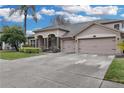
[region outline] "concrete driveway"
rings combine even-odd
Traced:
[[[72,88],[76,87],[81,88],[89,88],[108,87],[124,87],[124,85],[116,83],[114,83],[106,81],[103,80],[105,73],[107,70],[112,61],[113,57],[114,56],[107,56],[80,54],[64,54],[58,53],[56,54],[49,54],[33,57],[21,59],[10,61],[0,60],[0,87],[9,88],[7,87],[12,87],[12,88],[16,87],[21,88],[19,87],[28,88],[32,88],[30,87],[37,88],[65,88],[69,87]]]

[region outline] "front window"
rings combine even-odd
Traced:
[[[34,47],[35,47],[35,40],[31,40],[31,46]]]
[[[119,26],[121,26],[119,24],[115,24],[114,26],[114,30],[115,29],[119,30]]]

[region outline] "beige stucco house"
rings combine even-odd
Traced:
[[[35,31],[34,38],[33,37],[29,39],[28,43],[35,47],[39,47],[45,49],[52,49],[54,48],[59,49],[62,51],[60,52],[69,53],[83,53],[100,54],[117,54],[121,52],[118,48],[118,41],[122,40],[124,38],[124,34],[122,30],[123,30],[124,26],[124,20],[101,20],[97,21],[93,21],[80,23],[68,25],[64,26],[65,25],[57,25],[49,26],[45,28],[41,29],[38,29]]]

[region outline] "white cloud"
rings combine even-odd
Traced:
[[[82,12],[83,11],[81,7],[80,6],[72,5],[65,5],[61,7],[63,8],[62,9],[65,11],[70,12],[68,13],[73,13]]]
[[[66,5],[62,6],[61,6],[63,10],[64,11],[56,11],[53,9],[49,9],[43,8],[39,11],[36,14],[37,18],[40,19],[42,18],[42,14],[49,15],[49,16],[56,15],[64,15],[66,20],[68,20],[73,23],[75,23],[87,21],[97,20],[101,18],[97,17],[93,17],[89,16],[78,15],[77,13],[81,12],[85,12],[88,15],[116,15],[118,11],[119,8],[116,6],[98,6],[94,7],[87,5],[79,5],[81,6],[71,5],[68,6]],[[5,21],[21,22],[23,22],[24,17],[22,14],[20,17],[19,11],[18,11],[11,16],[9,16],[9,12],[12,10],[9,8],[0,8],[0,16],[2,16]],[[28,18],[32,19],[32,16],[30,15],[28,15]],[[120,15],[123,16],[124,16],[124,14]]]
[[[44,8],[40,10],[40,12],[41,14],[50,15],[50,16],[55,14],[55,10],[51,9],[48,9]]]
[[[25,15],[20,15],[19,11],[15,12],[12,16],[9,16],[9,14],[11,10],[10,8],[0,8],[0,16],[2,16],[4,21],[8,21],[17,22],[23,22],[24,16]],[[37,18],[39,19],[43,18],[42,17],[40,13],[36,13]],[[32,19],[32,17],[33,16],[29,15],[26,17]]]
[[[73,23],[87,22],[88,21],[99,20],[100,18],[99,17],[95,17],[85,16],[73,14],[71,14],[67,16],[66,15],[65,20],[70,22]]]
[[[40,12],[36,13],[36,16],[39,21],[42,17],[40,13],[38,13]]]
[[[0,16],[7,16],[9,14],[10,10],[10,8],[0,8]]]
[[[122,17],[124,17],[124,14],[119,15]]]
[[[42,16],[38,11],[36,14],[37,19],[39,20],[43,17]],[[27,18],[31,19],[34,18],[30,15],[28,15]]]
[[[8,21],[18,22],[22,22],[22,21],[24,17],[25,16],[20,16],[19,13],[19,11],[18,11],[11,16],[9,16],[9,14],[11,10],[10,8],[1,8],[0,11],[0,16],[4,17],[3,18],[3,20]]]
[[[108,6],[100,7],[102,6],[98,7],[95,7],[88,10],[86,10],[86,13],[90,15],[117,15],[118,7],[116,6]]]
[[[33,35],[35,33],[31,30],[27,30],[26,34],[29,35]]]
[[[5,15],[5,20],[8,21],[19,22],[23,22],[24,16],[25,15],[21,15],[20,16],[19,11],[15,12],[12,16],[8,16],[9,14],[6,16]]]
[[[102,6],[92,7],[88,5],[82,5],[78,6],[80,5],[76,6],[78,5],[66,6],[67,5],[63,6],[62,5],[62,9],[65,11],[72,13],[84,12],[89,15],[116,15],[119,8],[116,6]]]
[[[73,13],[69,13],[65,11],[58,11],[54,14],[59,15],[69,15]]]
[[[100,19],[100,17],[96,17],[86,16],[78,15],[73,13],[69,13],[64,11],[60,11],[55,13],[57,14],[55,15],[60,15],[64,16],[65,21],[68,21],[72,23],[77,23],[89,21],[98,20]]]

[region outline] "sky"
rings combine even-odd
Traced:
[[[64,15],[64,19],[67,21],[68,21],[73,24],[74,23],[78,23],[82,22],[98,20],[109,19],[124,19],[124,6],[120,5],[119,6],[117,5],[37,5],[35,6],[36,10],[36,15],[38,20],[36,23],[33,19],[30,13],[28,14],[27,21],[27,34],[32,34],[32,30],[33,31],[36,29],[43,28],[49,26],[51,24],[51,20],[57,15]],[[17,25],[22,26],[23,28],[24,19],[24,15],[20,15],[18,11],[11,16],[9,16],[9,14],[12,9],[15,9],[20,6],[16,5],[0,5],[0,28],[6,25],[10,26]]]

